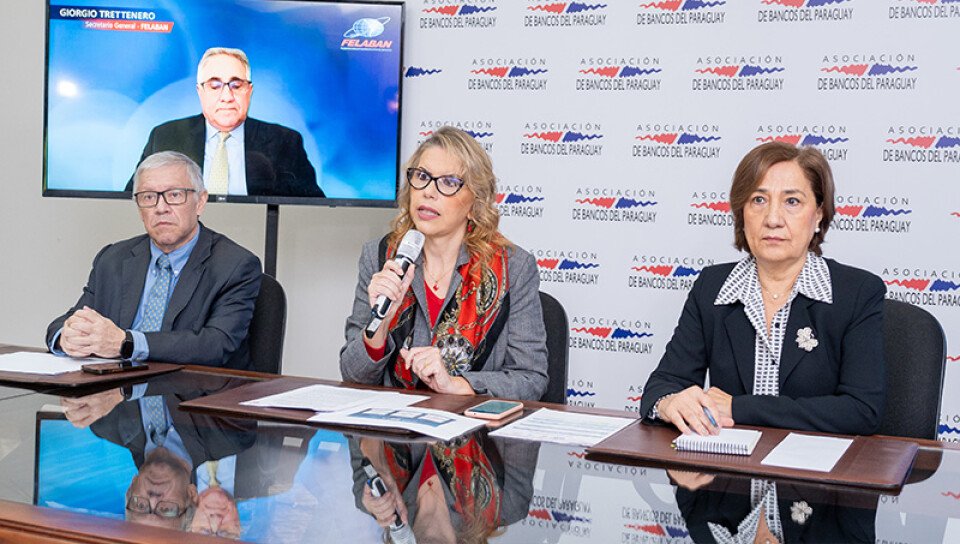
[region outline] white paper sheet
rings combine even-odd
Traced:
[[[78,358],[62,357],[47,353],[25,352],[8,353],[0,356],[0,371],[43,374],[52,375],[81,370],[82,364],[105,362],[105,360],[92,358]]]
[[[807,435],[797,433],[790,433],[764,458],[761,464],[765,465],[822,472],[830,472],[854,440],[851,439]]]
[[[543,408],[528,416],[491,433],[496,436],[591,447],[635,421],[636,419],[557,411]]]
[[[410,395],[384,391],[374,391],[332,386],[320,384],[316,384],[244,402],[240,404],[251,406],[302,409],[323,412],[340,411],[358,407],[406,407],[429,397],[421,395]]]
[[[342,424],[405,429],[446,441],[457,437],[485,424],[485,421],[461,416],[446,411],[408,407],[404,408],[380,407],[362,407],[338,412],[320,413],[310,418],[309,421]]]

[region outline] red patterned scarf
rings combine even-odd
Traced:
[[[507,250],[501,247],[497,249],[485,267],[475,255],[457,269],[462,281],[451,299],[440,315],[434,328],[431,345],[438,347],[448,372],[455,377],[469,370],[479,370],[483,365],[503,325],[507,312],[502,312],[509,288],[508,281]],[[412,333],[418,305],[413,289],[409,289],[401,303],[400,308],[388,326],[396,346],[401,346]],[[397,351],[393,361],[392,376],[397,385],[409,389],[414,389],[418,382]],[[396,247],[387,247],[385,258],[392,258],[396,251]]]

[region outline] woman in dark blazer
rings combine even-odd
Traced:
[[[773,141],[756,147],[743,158],[735,173],[730,195],[736,247],[749,253],[742,261],[705,268],[691,290],[676,330],[657,369],[650,376],[643,392],[641,414],[648,418],[672,423],[685,433],[714,434],[733,423],[850,434],[872,434],[880,425],[885,394],[882,314],[885,287],[879,276],[823,258],[820,250],[834,213],[834,187],[830,168],[820,151]],[[709,369],[710,387],[703,389]]]

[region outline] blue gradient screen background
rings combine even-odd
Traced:
[[[201,113],[196,88],[196,67],[206,48],[220,46],[244,49],[250,60],[254,85],[248,116],[299,130],[320,185],[328,198],[394,200],[396,191],[398,151],[400,48],[402,6],[388,5],[264,0],[108,0],[99,2],[69,0],[61,5],[51,3],[48,33],[46,159],[45,189],[77,191],[122,191],[135,168],[152,127],[167,121]],[[173,31],[164,33],[84,29],[84,20],[60,18],[61,7],[156,11],[156,21],[173,21]],[[372,39],[393,42],[389,50],[341,50],[341,42],[359,18],[384,20],[384,32]]]

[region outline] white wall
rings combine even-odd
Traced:
[[[43,142],[44,31],[44,3],[40,0],[7,3],[0,24],[0,168],[0,308],[0,343],[41,346],[47,324],[74,303],[79,296],[97,250],[105,244],[143,232],[133,202],[41,197]],[[281,207],[278,276],[287,293],[289,308],[283,373],[339,379],[337,356],[342,340],[342,326],[350,307],[356,276],[356,263],[362,243],[385,232],[393,209],[338,209],[290,206]],[[265,205],[209,205],[202,221],[208,226],[227,235],[263,258]]]

